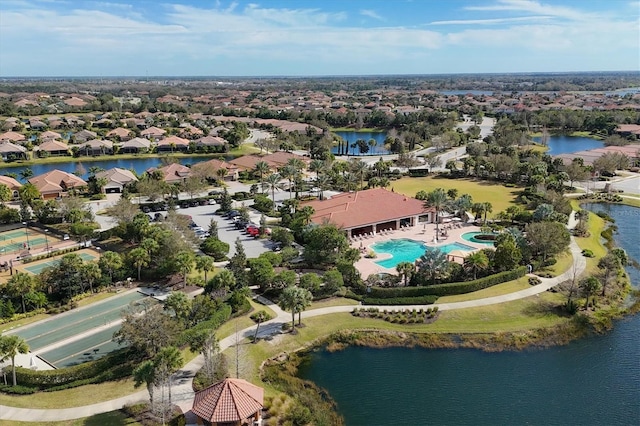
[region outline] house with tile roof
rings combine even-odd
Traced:
[[[239,171],[250,171],[254,169],[257,163],[261,161],[265,161],[270,167],[274,171],[278,168],[278,164],[266,160],[262,157],[255,155],[246,155],[230,160],[229,163],[233,165],[239,169]]]
[[[196,393],[191,412],[197,416],[198,424],[217,426],[223,426],[259,425],[262,421],[262,410],[264,406],[264,389],[254,385],[242,379],[227,378]]]
[[[51,199],[68,195],[69,190],[82,190],[87,187],[87,182],[73,174],[56,169],[44,174],[33,177],[29,180],[39,191],[43,199]]]
[[[238,180],[238,173],[239,169],[234,165],[222,160],[216,159],[212,159],[205,162],[196,163],[192,167],[193,170],[202,169],[208,169],[209,174],[218,177],[218,170],[225,169],[226,173],[223,180]]]
[[[212,148],[216,151],[223,152],[226,150],[227,142],[226,140],[218,136],[214,136],[210,134],[211,135],[205,136],[195,140],[196,147],[201,148]]]
[[[286,165],[288,161],[292,159],[296,159],[302,161],[306,165],[308,165],[310,161],[310,158],[306,157],[293,153],[285,151],[278,151],[268,154],[262,157],[263,161],[274,163],[279,167]]]
[[[22,134],[17,132],[11,131],[10,131],[0,134],[0,141],[4,141],[19,142],[26,140],[26,137]]]
[[[185,166],[178,163],[173,163],[166,166],[159,168],[151,168],[146,171],[151,172],[158,171],[162,173],[164,181],[172,184],[179,183],[183,183],[191,174],[191,169]]]
[[[301,205],[313,207],[314,211],[310,222],[317,224],[330,223],[345,231],[349,237],[367,234],[375,234],[380,231],[391,229],[395,230],[407,227],[419,226],[418,224],[432,223],[435,217],[435,208],[425,208],[423,201],[381,188],[373,188],[368,190],[339,194],[327,199],[310,201]]]
[[[18,195],[18,191],[22,185],[15,179],[11,177],[7,176],[0,175],[0,184],[7,186],[12,193],[12,198],[18,198],[19,194]]]
[[[107,182],[103,188],[105,193],[121,193],[126,185],[128,185],[138,181],[137,177],[129,170],[118,168],[113,168],[96,173],[96,178],[104,178]]]
[[[39,138],[41,141],[56,140],[62,139],[62,135],[60,133],[53,131],[48,130],[44,132],[39,135]]]
[[[18,159],[27,159],[27,149],[20,145],[18,145],[8,141],[0,141],[0,156],[3,161],[12,161]]]
[[[164,138],[157,142],[157,146],[158,152],[184,152],[188,150],[189,146],[189,140],[174,135]]]
[[[149,151],[151,146],[151,142],[143,138],[137,137],[130,140],[123,142],[121,146],[121,153],[145,153]]]
[[[131,137],[131,131],[122,127],[118,127],[118,128],[112,130],[107,133],[106,136],[108,138],[116,138],[120,141],[125,141],[130,139]]]
[[[80,153],[86,156],[95,156],[100,155],[113,154],[113,142],[108,140],[94,139],[79,145]]]
[[[89,140],[97,138],[97,134],[94,132],[84,129],[72,135],[74,143],[83,143]]]
[[[33,150],[37,152],[39,157],[48,156],[64,156],[69,155],[69,147],[65,143],[58,141],[54,140],[50,140],[42,143]]]
[[[157,127],[153,126],[141,131],[140,135],[143,137],[148,138],[152,140],[157,140],[163,136],[165,135],[166,131]]]

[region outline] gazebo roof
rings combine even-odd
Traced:
[[[244,380],[228,378],[196,393],[192,410],[192,412],[202,419],[207,421],[216,423],[227,422],[235,422],[243,420],[254,414],[258,411],[262,410],[263,406],[264,393],[263,389]]]

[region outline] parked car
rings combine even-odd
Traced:
[[[260,235],[260,231],[259,228],[255,227],[250,227],[246,229],[246,232],[251,236],[256,237]]]
[[[163,214],[158,212],[159,213],[155,213],[154,217],[154,221],[160,221],[164,220],[164,216]]]
[[[233,218],[241,215],[239,211],[235,210],[232,210],[227,213],[226,217],[230,219],[234,219]]]
[[[189,207],[189,203],[185,201],[186,202],[181,202],[180,205],[181,208],[187,208]]]
[[[209,199],[208,202],[209,205],[213,205],[217,204],[216,200],[214,199]]]
[[[195,207],[199,205],[198,202],[199,201],[192,200],[194,201],[190,201],[189,204],[190,207]]]
[[[151,210],[149,206],[142,206],[141,210],[145,213],[149,213]]]

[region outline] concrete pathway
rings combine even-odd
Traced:
[[[148,392],[143,390],[121,398],[85,406],[63,409],[31,409],[0,406],[0,419],[38,422],[68,420],[82,418],[119,409],[124,405],[148,400]],[[583,273],[586,267],[586,261],[575,239],[571,237],[570,250],[573,257],[573,266],[563,274],[553,278],[540,278],[542,282],[529,288],[508,294],[467,301],[428,305],[428,307],[437,307],[441,311],[487,306],[522,299],[544,292],[559,284]],[[172,389],[174,403],[180,406],[185,414],[192,408],[194,393],[192,389],[192,379],[203,365],[203,358],[200,354],[177,372],[175,383]],[[275,303],[257,295],[256,300],[272,309],[276,313],[277,317],[260,325],[259,338],[269,339],[282,332],[282,325],[291,321],[291,314],[280,309]],[[225,338],[220,341],[220,350],[223,351],[230,347],[234,346],[237,342],[254,335],[256,326],[251,326]],[[357,305],[345,305],[315,309],[301,313],[303,318],[309,318],[341,312],[351,312]],[[375,306],[380,309],[394,310],[426,308],[424,304],[412,306]],[[571,213],[568,228],[573,228],[576,222],[573,214]]]

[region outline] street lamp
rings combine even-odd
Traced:
[[[23,225],[25,225],[25,233],[27,241],[26,243],[27,245],[27,249],[30,250],[30,245],[28,231],[28,224],[27,222],[23,222]]]
[[[47,253],[49,253],[49,248],[47,234],[48,236],[48,231],[50,230],[46,229],[44,230],[45,232],[44,237],[45,235],[46,249]]]

